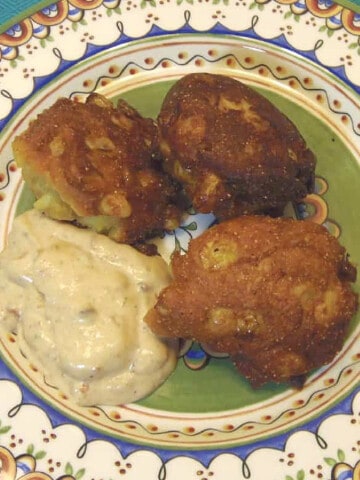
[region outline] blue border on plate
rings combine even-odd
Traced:
[[[196,449],[189,450],[177,447],[174,449],[149,446],[137,443],[131,443],[126,440],[119,439],[103,434],[69,418],[58,411],[39,398],[23,385],[19,384],[23,397],[23,403],[35,404],[46,408],[46,412],[53,426],[69,423],[79,426],[84,433],[88,443],[101,439],[109,441],[116,446],[124,457],[140,449],[156,453],[163,463],[163,468],[159,475],[166,479],[166,462],[175,457],[184,456],[200,461],[204,466],[208,466],[215,457],[222,453],[231,453],[244,460],[246,469],[246,458],[254,451],[261,447],[283,450],[290,435],[297,431],[305,430],[314,433],[316,437],[319,426],[329,415],[344,414],[351,414],[353,399],[360,387],[352,391],[348,396],[321,415],[310,421],[277,435],[271,436],[260,441],[253,441],[248,444],[232,447],[217,448],[204,450]],[[134,40],[139,40],[150,37],[173,36],[192,34],[219,34],[259,40],[253,29],[237,32],[228,29],[219,24],[211,29],[200,32],[195,30],[188,25],[190,12],[184,14],[184,26],[175,33],[163,30],[156,26],[144,37],[134,39],[123,34],[112,44],[100,47],[89,44],[85,53],[80,60],[72,61],[61,60],[60,64],[56,72],[40,78],[35,78],[34,91],[41,89],[60,74],[84,60],[103,51],[128,43]],[[321,65],[316,58],[316,50],[298,52],[288,43],[283,35],[266,42],[283,48],[304,57]],[[360,87],[353,84],[347,77],[343,68],[330,68],[323,66],[326,70],[331,72],[360,95]],[[33,94],[23,99],[13,99],[13,108],[11,113],[4,119],[0,121],[0,130],[4,127]],[[2,361],[0,366],[1,378],[14,381],[16,377]],[[59,51],[55,50],[57,55],[60,56]]]
[[[184,26],[175,33],[173,32],[164,30],[154,25],[146,36],[135,39],[120,33],[120,37],[114,43],[104,46],[96,46],[90,43],[88,45],[85,53],[82,58],[75,61],[66,61],[62,59],[58,49],[54,49],[55,54],[61,59],[58,69],[54,72],[43,77],[34,79],[34,90],[38,90],[46,85],[60,74],[82,61],[105,50],[128,43],[134,40],[139,40],[150,37],[171,36],[175,36],[187,34],[213,34],[230,35],[243,38],[255,39],[261,41],[254,31],[253,28],[239,32],[235,32],[230,30],[218,23],[211,29],[200,32],[189,26],[190,14],[185,12],[184,16],[185,20]],[[352,83],[347,77],[343,67],[331,68],[321,64],[316,57],[316,49],[309,51],[301,51],[295,50],[287,41],[284,35],[280,35],[274,39],[266,40],[266,44],[270,44],[275,45],[304,57],[312,61],[321,66],[333,74],[360,95],[360,87]],[[28,97],[21,99],[12,99],[13,105],[11,113],[6,117],[0,121],[0,130],[6,125],[22,106],[32,96],[32,92]],[[8,95],[7,91],[1,91],[1,95]]]
[[[65,424],[69,424],[77,425],[83,432],[86,438],[86,441],[78,454],[82,456],[88,444],[96,440],[102,440],[110,442],[118,448],[124,458],[140,449],[154,453],[162,460],[163,464],[172,459],[181,456],[188,457],[201,462],[204,466],[208,466],[212,460],[220,454],[225,453],[233,454],[243,460],[246,466],[246,459],[251,453],[260,448],[273,448],[281,451],[285,450],[286,443],[289,437],[298,431],[307,431],[314,434],[319,444],[325,450],[327,446],[324,441],[318,434],[319,427],[326,418],[338,414],[352,414],[352,404],[358,389],[355,389],[342,400],[324,413],[309,421],[299,425],[295,428],[291,426],[288,431],[259,440],[236,446],[226,446],[223,448],[208,448],[202,450],[198,448],[188,449],[180,447],[172,448],[153,447],[142,443],[132,443],[127,440],[113,437],[114,436],[104,434],[88,427],[83,424],[72,419],[52,407],[33,393],[24,385],[17,383],[22,393],[22,405],[26,404],[37,405],[41,407],[49,418],[49,422],[55,427]],[[8,366],[2,363],[0,367],[1,375],[2,379],[13,381],[17,379]]]

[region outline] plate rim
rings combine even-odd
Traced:
[[[351,392],[351,395],[347,396],[346,394],[346,398],[342,399],[345,401],[339,402],[342,404],[347,403],[348,405],[348,401],[350,397],[352,398],[356,396],[356,392],[357,388],[355,387],[354,386],[354,391]],[[351,90],[352,88],[347,82],[340,78],[341,81],[345,81],[344,82]],[[330,73],[334,75],[337,78],[339,78],[336,74],[330,70]],[[174,34],[177,35],[182,35],[182,33],[177,33],[179,34]],[[236,34],[236,36],[242,37],[241,36],[241,35]],[[89,56],[88,59],[93,58]],[[74,64],[77,63],[79,62],[74,62]],[[215,32],[215,36],[216,34],[218,32]],[[196,35],[196,32],[193,33]],[[125,46],[126,46],[125,42],[124,45]],[[44,84],[44,86],[46,85],[48,84]],[[26,103],[26,99],[25,102],[23,103]],[[230,34],[231,36],[233,35],[231,34]],[[327,68],[325,67],[324,67],[325,69]],[[174,35],[169,35],[172,36]],[[246,38],[248,37],[243,37]]]

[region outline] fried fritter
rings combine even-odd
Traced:
[[[181,215],[181,209],[177,204],[178,187],[168,174],[163,172],[158,157],[158,135],[154,120],[144,118],[123,100],[119,101],[116,107],[106,98],[98,94],[91,94],[85,103],[78,103],[66,98],[60,99],[31,122],[27,130],[14,140],[13,149],[16,162],[22,169],[23,177],[36,196],[35,208],[58,220],[73,221],[80,225],[89,227],[98,232],[106,234],[117,242],[135,243],[166,229],[172,229],[178,225]]]
[[[356,270],[348,260],[345,250],[324,227],[307,221],[298,221],[288,218],[275,218],[259,216],[244,216],[218,224],[190,242],[187,254],[183,255],[176,253],[172,260],[174,281],[162,291],[154,308],[147,314],[146,321],[155,333],[169,337],[180,337],[206,343],[216,351],[229,353],[239,371],[255,386],[270,382],[303,381],[303,376],[313,369],[329,363],[342,347],[350,321],[357,309],[357,295],[352,291],[351,283],[355,281]]]
[[[176,82],[165,97],[158,119],[165,168],[182,183],[187,194],[197,212],[207,213],[212,212],[221,220],[245,214],[281,214],[287,202],[299,200],[312,191],[314,182],[315,156],[307,147],[304,140],[294,124],[269,101],[253,89],[234,79],[221,75],[198,73],[185,76]]]

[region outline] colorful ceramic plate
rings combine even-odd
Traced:
[[[347,248],[354,263],[360,264],[360,227],[358,209],[360,198],[360,119],[359,108],[360,74],[359,17],[335,3],[269,2],[126,2],[58,2],[0,36],[2,55],[0,65],[0,183],[0,239],[3,247],[14,216],[32,205],[32,198],[12,158],[11,141],[31,119],[61,96],[81,99],[95,90],[113,99],[122,96],[145,115],[156,116],[164,96],[174,81],[189,72],[202,71],[225,74],[246,82],[266,96],[294,121],[318,157],[316,191],[299,204],[289,205],[287,215],[324,224]],[[19,349],[15,334],[1,333],[0,349],[3,362],[0,368],[0,469],[8,478],[95,479],[264,479],[358,478],[360,467],[360,348],[360,315],[353,321],[343,349],[332,363],[312,373],[301,391],[270,385],[255,391],[238,375],[226,355],[216,355],[203,345],[184,343],[176,372],[152,395],[133,405],[78,407],[46,379],[41,369],[34,367]],[[201,233],[214,219],[210,216],[189,215],[182,227],[157,243],[166,258],[174,249],[186,249],[189,239]]]

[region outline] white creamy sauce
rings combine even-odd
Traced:
[[[148,257],[130,246],[116,243],[102,235],[49,219],[33,209],[15,219],[6,249],[0,254],[0,320],[2,327],[17,334],[20,347],[29,359],[45,372],[46,381],[58,387],[80,405],[128,403],[144,397],[156,389],[176,367],[177,349],[175,345],[155,336],[143,321],[144,315],[154,305],[158,292],[170,282],[169,266],[159,256]]]

